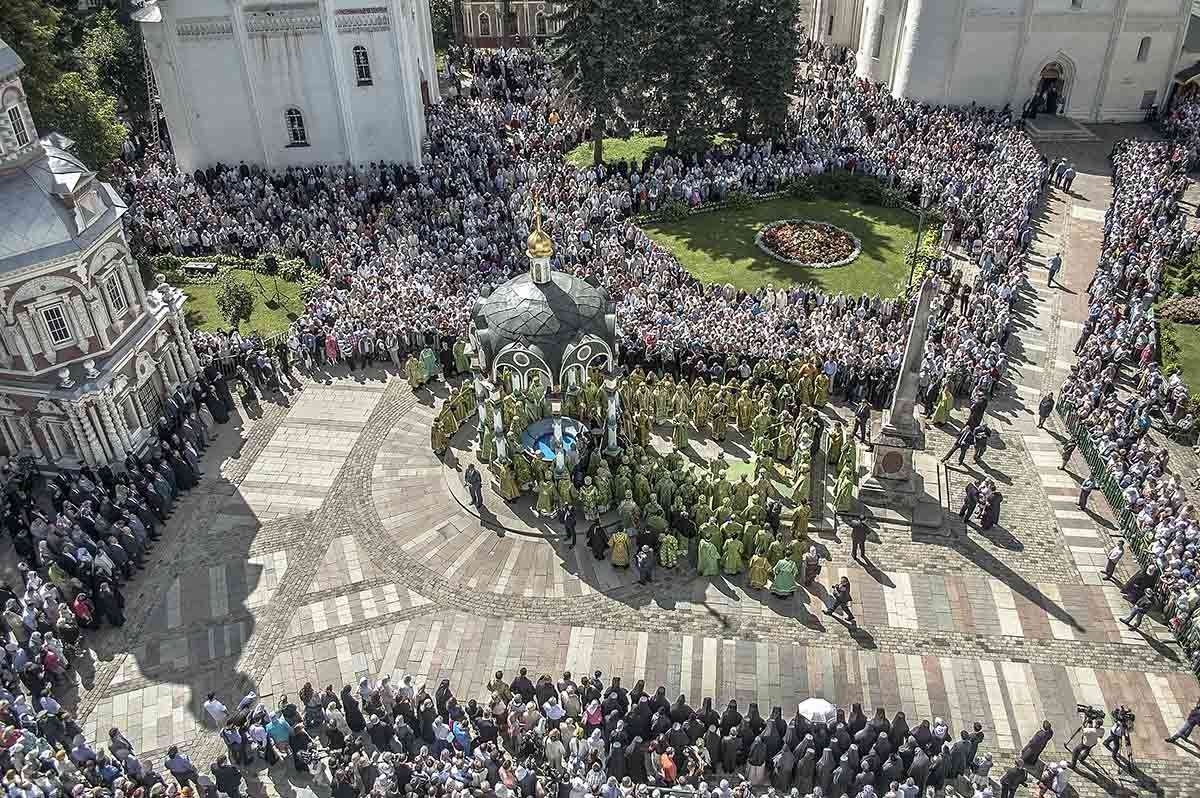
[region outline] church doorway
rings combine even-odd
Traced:
[[[1055,115],[1061,112],[1065,113],[1068,88],[1067,71],[1061,63],[1055,61],[1044,66],[1039,75],[1036,91],[1037,96],[1041,98],[1041,112],[1051,115]]]

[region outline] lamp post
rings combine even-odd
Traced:
[[[928,190],[928,184],[923,177],[921,187],[921,192],[919,204],[918,223],[914,248],[911,258],[910,271],[907,284],[911,288],[915,271],[915,267],[919,257],[927,212],[932,202],[932,198]]]

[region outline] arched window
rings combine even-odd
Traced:
[[[1141,38],[1136,58],[1137,62],[1147,62],[1150,51],[1152,40],[1149,36]]]
[[[478,18],[479,24],[479,36],[483,37],[487,37],[491,36],[491,31],[490,16],[486,13],[480,13]]]
[[[308,146],[308,142],[306,132],[305,125],[301,111],[295,108],[289,108],[285,113],[285,117],[289,146]]]
[[[1076,9],[1083,9],[1083,0],[1071,0],[1071,8]]]
[[[355,72],[356,82],[358,86],[368,86],[373,84],[368,53],[365,47],[358,45],[353,47],[353,59]]]
[[[547,21],[545,15],[539,11],[535,17],[535,36],[546,36],[548,32],[547,27]]]
[[[21,95],[15,88],[9,88],[0,99],[0,108],[4,109],[11,130],[18,147],[23,147],[29,143],[29,135],[24,120],[20,103]]]

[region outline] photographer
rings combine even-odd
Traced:
[[[1115,763],[1120,764],[1119,756],[1123,739],[1128,743],[1128,728],[1132,721],[1132,713],[1123,707],[1112,710],[1114,721],[1103,743],[1104,747],[1109,750]]]
[[[1087,760],[1088,756],[1099,740],[1103,730],[1103,717],[1085,722],[1082,729],[1080,741],[1072,750],[1072,759],[1070,765],[1070,769],[1076,769],[1078,764]]]

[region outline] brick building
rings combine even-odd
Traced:
[[[11,47],[0,40],[0,452],[11,457],[31,456],[41,468],[64,468],[120,462],[128,450],[142,450],[154,436],[155,425],[172,391],[194,379],[199,365],[183,316],[183,294],[164,284],[148,291],[125,241],[122,218],[127,209],[117,192],[71,154],[71,141],[54,134],[39,139],[19,78],[23,63]]]

